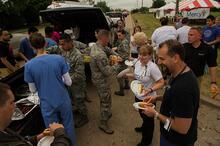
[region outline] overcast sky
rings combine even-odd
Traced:
[[[112,8],[122,8],[130,10],[138,7],[141,7],[141,4],[142,0],[105,0],[107,3],[108,6]],[[152,5],[152,0],[143,0],[143,3],[144,7],[151,7]],[[95,2],[99,2],[100,0],[95,0],[97,1]],[[169,1],[173,1],[171,0],[166,0]],[[100,1],[105,1],[103,0],[102,0]]]

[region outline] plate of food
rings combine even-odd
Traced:
[[[20,120],[24,118],[36,107],[38,106],[36,105],[30,101],[26,98],[25,98],[23,99],[22,99],[18,101],[15,103],[16,107],[14,112],[12,116],[12,120]]]
[[[125,60],[125,65],[126,65],[130,67],[132,67],[134,65],[133,61]]]
[[[51,144],[54,140],[54,136],[47,136],[43,137],[38,143],[37,146],[50,146]]]
[[[136,108],[134,109],[148,109],[146,108],[151,107],[155,108],[155,105],[151,103],[143,102],[136,102],[132,105]]]
[[[110,64],[113,65],[117,63],[118,61],[118,56],[114,55],[111,55],[110,58]]]
[[[131,82],[130,86],[132,91],[138,99],[143,100],[144,100],[145,96],[144,91],[144,86],[141,81],[135,80]]]

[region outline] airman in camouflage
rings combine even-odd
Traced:
[[[115,38],[114,37],[113,45],[114,47],[119,45],[120,42],[118,41],[117,32],[123,30],[125,30],[125,37],[130,44],[130,34],[128,30],[126,30],[125,26],[125,22],[122,20],[118,20],[117,23],[117,28],[115,28],[114,32],[115,30],[114,34]]]
[[[87,123],[88,123],[87,108],[85,104],[85,90],[86,78],[84,68],[84,64],[82,55],[79,50],[74,47],[72,40],[70,36],[66,34],[64,34],[63,36],[62,34],[60,41],[60,45],[62,48],[62,56],[64,56],[68,63],[70,67],[69,73],[72,80],[72,84],[70,89],[71,91],[71,93],[75,99],[76,100],[72,100],[75,101],[77,109],[79,113],[79,118],[76,119],[76,127],[80,127]]]
[[[57,54],[62,55],[63,50],[59,47],[61,46],[54,45],[56,46],[52,46],[48,48],[46,48],[47,53],[50,54]],[[74,48],[78,48],[77,49],[81,51],[79,52],[84,52],[84,49],[88,48],[87,47],[87,45],[81,42],[73,40],[73,44]],[[85,93],[84,92],[85,96],[85,101],[90,102],[92,102],[90,98],[88,97],[86,89],[86,81],[84,85]]]
[[[108,134],[112,134],[114,131],[109,127],[107,123],[111,116],[112,115],[111,110],[111,91],[110,87],[109,78],[115,71],[115,66],[111,66],[110,67],[108,58],[105,52],[105,48],[108,44],[109,40],[109,31],[105,30],[100,30],[98,33],[98,41],[94,45],[90,47],[90,55],[92,59],[91,58],[90,66],[92,74],[92,80],[94,84],[97,88],[99,97],[100,97],[100,106],[101,118],[99,128]]]
[[[128,60],[129,56],[129,43],[125,37],[126,33],[125,30],[121,30],[117,32],[117,33],[119,44],[117,47],[117,50],[116,50],[119,55],[122,59],[122,60],[118,65],[118,67],[117,74],[121,72],[122,71],[127,68],[127,67],[124,62],[126,60]],[[115,92],[115,94],[120,96],[124,96],[124,88],[125,84],[124,86],[125,79],[123,78],[117,78],[120,90]],[[126,86],[128,86],[127,84]]]

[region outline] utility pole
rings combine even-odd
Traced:
[[[141,6],[143,9],[143,0],[142,0],[142,4]]]
[[[179,0],[176,0],[176,14],[178,14],[179,10]]]

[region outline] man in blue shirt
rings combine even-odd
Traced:
[[[202,37],[203,41],[209,45],[211,45],[215,51],[215,56],[217,59],[217,50],[216,46],[219,41],[220,43],[220,35],[218,31],[218,29],[220,28],[216,27],[215,22],[215,17],[213,15],[209,15],[206,20],[207,26],[206,26],[203,28],[203,32]]]
[[[33,49],[30,44],[29,39],[26,37],[22,39],[21,40],[20,42],[19,53],[22,59],[25,59],[23,60],[27,61],[31,59],[35,56],[35,53]],[[35,33],[39,31],[38,30],[36,27],[30,27],[28,30],[28,35],[30,36]]]
[[[72,82],[68,72],[69,71],[69,67],[66,62],[64,58],[58,55],[50,55],[46,54],[44,50],[45,40],[43,36],[39,33],[35,33],[30,36],[30,42],[33,48],[37,49],[37,56],[33,59],[27,62],[25,65],[24,79],[29,85],[30,90],[32,93],[37,91],[40,99],[40,106],[45,125],[47,127],[54,122],[63,124],[66,131],[68,135],[72,142],[72,146],[76,146],[76,142],[74,129],[73,125],[74,125],[71,102],[68,92],[64,84],[71,86]]]

